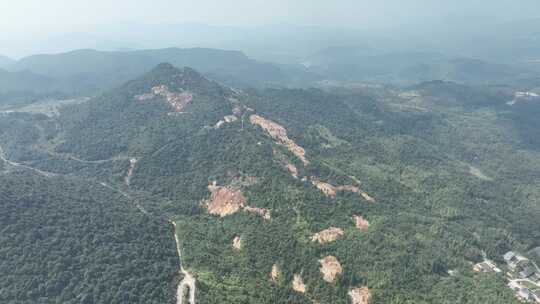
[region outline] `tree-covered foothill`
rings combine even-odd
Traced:
[[[526,251],[538,244],[540,225],[536,218],[540,211],[540,154],[531,135],[536,123],[519,107],[510,107],[489,87],[470,87],[443,82],[430,82],[404,90],[386,87],[321,90],[280,89],[235,91],[203,78],[191,69],[178,70],[169,65],[161,65],[150,73],[86,103],[65,108],[59,117],[38,119],[35,115],[11,116],[0,134],[7,155],[39,168],[87,179],[98,177],[127,192],[154,216],[175,220],[182,250],[183,264],[197,279],[197,303],[346,303],[350,287],[368,286],[374,303],[486,303],[501,304],[516,303],[511,290],[506,287],[504,275],[473,273],[471,264],[482,260],[484,253],[499,263],[502,254],[511,249]],[[271,220],[242,211],[224,217],[209,215],[203,203],[210,196],[208,185],[213,183],[240,188],[249,206],[270,209]],[[304,148],[310,164],[306,166],[290,151],[248,120],[250,114],[257,114],[286,127],[289,138]],[[150,92],[152,88],[164,84],[172,91],[190,91],[194,98],[179,115],[169,115],[170,107],[159,98],[146,102],[137,102],[134,96]],[[335,185],[356,185],[376,199],[375,204],[350,191],[338,191],[335,197],[327,197],[310,182],[314,178]],[[329,255],[337,257],[343,270],[332,284],[323,280],[318,260]],[[320,244],[311,241],[311,235],[329,227],[340,227],[345,233],[333,242]],[[295,274],[301,275],[307,287],[305,294],[292,290],[291,281]],[[242,109],[236,120],[215,128],[218,121],[233,113],[235,106]],[[123,181],[131,158],[138,159],[129,186]],[[353,215],[361,215],[369,221],[369,228],[362,230],[355,227]],[[275,282],[269,278],[273,264],[279,266],[282,275]],[[295,164],[300,178],[294,178],[285,168],[285,164]],[[155,238],[172,240],[168,231],[156,231]],[[242,241],[241,250],[234,249],[232,242],[238,235]],[[24,126],[26,133],[8,125]],[[44,158],[42,147],[47,147],[48,156]],[[99,163],[82,163],[75,158]],[[48,133],[46,125],[56,126]],[[142,223],[136,228],[152,227]]]
[[[171,224],[151,219],[139,212],[123,197],[99,184],[76,179],[57,177],[49,179],[30,172],[14,170],[11,174],[0,174],[0,241],[2,245],[0,252],[0,302],[5,303],[173,303],[178,264]]]

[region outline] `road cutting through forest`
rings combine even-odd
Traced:
[[[0,160],[1,160],[9,165],[16,167],[27,169],[46,177],[52,177],[57,175],[57,174],[45,171],[40,170],[23,164],[16,162],[10,161],[10,160],[6,158],[3,148],[0,145]]]
[[[183,268],[182,263],[181,253],[179,240],[176,231],[176,222],[169,220],[167,221],[172,224],[174,228],[174,235],[180,267],[179,272],[182,274],[183,278],[179,283],[177,287],[176,298],[176,304],[195,304],[196,282],[195,278],[187,271]],[[0,160],[9,165],[29,170],[41,175],[49,178],[51,177],[58,176],[58,174],[44,171],[16,162],[8,160],[6,157],[3,149],[0,145]],[[152,216],[149,212],[127,193],[104,182],[98,182],[101,186],[110,190],[118,193],[127,199],[133,202],[134,206],[142,213],[148,216]],[[184,303],[184,293],[187,289],[189,293],[189,298],[188,303]]]
[[[184,304],[183,301],[184,301],[186,288],[188,289],[189,295],[189,304],[195,304],[196,282],[194,277],[188,272],[183,268],[182,261],[180,244],[176,230],[176,224],[174,221],[170,221],[174,228],[174,234],[176,245],[177,252],[180,262],[180,272],[183,276],[183,280],[179,282],[177,289],[176,298],[176,304]]]

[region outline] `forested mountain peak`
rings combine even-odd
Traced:
[[[177,136],[184,133],[195,132],[206,126],[212,126],[232,113],[234,106],[238,101],[234,98],[238,93],[231,89],[206,78],[190,67],[177,68],[168,63],[162,63],[140,77],[89,101],[87,104],[65,109],[64,129],[70,145],[77,142],[76,153],[91,158],[106,158],[131,149],[140,150],[150,149],[152,145],[166,142],[175,131]],[[83,140],[80,134],[85,134]]]
[[[197,71],[189,67],[178,68],[169,63],[160,63],[149,72],[139,79],[139,80],[148,82],[154,85],[158,84],[163,85],[169,84],[179,89],[187,89],[184,87],[195,87],[211,85],[210,81],[204,77]]]

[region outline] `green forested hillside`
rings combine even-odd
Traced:
[[[0,201],[2,206],[0,214],[1,232],[0,268],[3,275],[0,281],[0,302],[5,303],[173,303],[174,286],[178,262],[172,236],[172,227],[167,223],[150,219],[134,209],[130,201],[95,182],[59,177],[47,178],[28,171],[24,172],[17,171],[9,173],[5,171],[14,169],[4,163],[0,177]]]
[[[58,88],[58,84],[56,80],[50,77],[39,74],[34,73],[26,70],[22,71],[12,72],[7,71],[0,68],[0,94],[16,91],[50,92],[55,90]]]
[[[503,275],[474,273],[471,265],[483,260],[483,254],[497,262],[508,249],[526,250],[539,245],[540,150],[533,134],[537,125],[533,117],[540,104],[506,105],[506,95],[490,87],[470,87],[437,81],[401,90],[389,87],[333,90],[302,89],[235,90],[210,81],[188,68],[180,70],[163,63],[147,74],[86,103],[67,107],[56,117],[18,113],[0,117],[0,144],[8,158],[38,169],[85,179],[105,181],[134,197],[151,216],[175,221],[184,267],[196,278],[198,303],[348,303],[348,291],[359,286],[368,287],[372,303],[516,303]],[[333,280],[325,280],[319,260],[332,256],[341,264]],[[173,239],[150,222],[136,222],[140,215],[132,217],[140,231],[155,231],[155,237],[168,245]],[[312,241],[314,234],[334,226],[342,231],[334,240],[324,243]],[[220,206],[229,211],[211,209],[221,194],[231,204]],[[306,291],[292,286],[296,276],[302,279]],[[234,190],[246,200],[226,194]],[[174,276],[162,278],[168,285]],[[127,210],[124,221],[133,219]],[[234,200],[243,201],[235,209]],[[170,260],[157,257],[161,264]],[[16,243],[8,247],[19,250]]]

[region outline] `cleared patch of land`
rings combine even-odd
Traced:
[[[293,278],[292,285],[293,290],[294,290],[300,293],[306,293],[307,289],[307,287],[304,283],[302,278],[299,274],[295,274]]]
[[[240,210],[245,204],[246,200],[242,193],[240,189],[234,188],[233,187],[217,186],[214,182],[214,184],[207,186],[211,194],[210,198],[204,203],[209,213],[214,215],[218,215],[222,217],[233,214]]]
[[[365,218],[360,215],[356,215],[352,218],[354,219],[356,228],[361,229],[359,230],[364,230],[368,228],[369,228],[370,224]]]
[[[331,227],[327,229],[326,229],[314,234],[311,239],[313,242],[317,242],[321,244],[322,244],[334,241],[339,237],[343,235],[344,231],[340,228],[335,227]]]
[[[178,113],[182,112],[183,108],[189,104],[193,99],[193,95],[190,91],[173,92],[169,90],[168,86],[164,85],[160,85],[152,88],[151,92],[135,96],[134,99],[137,101],[142,102],[153,99],[157,97],[163,97],[169,105],[174,112]]]
[[[320,271],[323,275],[323,278],[326,282],[331,283],[335,281],[337,275],[341,273],[342,273],[343,270],[341,265],[335,256],[327,256],[318,261],[321,264]]]
[[[351,304],[370,304],[371,302],[371,294],[369,288],[365,286],[361,286],[359,287],[353,288],[349,290],[348,294],[350,298],[351,302]]]
[[[288,137],[286,129],[282,126],[277,123],[254,114],[250,116],[250,122],[255,125],[259,125],[262,129],[268,133],[270,137],[277,141],[280,144],[284,146],[302,161],[306,165],[310,164],[305,155],[305,150]]]
[[[276,264],[275,263],[272,267],[271,274],[270,272],[270,277],[273,282],[277,282],[281,276],[281,271],[278,265]]]

